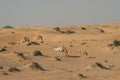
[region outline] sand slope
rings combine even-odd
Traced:
[[[114,24],[107,24],[87,25],[65,26],[60,27],[60,31],[56,31],[51,27],[28,26],[26,27],[18,27],[11,29],[0,28],[0,80],[82,80],[120,80],[120,48],[116,48],[116,47],[112,50],[110,49],[112,48],[107,46],[115,40],[120,40],[120,26],[119,22]],[[61,47],[64,46],[68,51],[68,56],[67,56],[62,52],[60,53],[54,50],[53,47]],[[41,40],[36,40],[36,35],[41,35],[43,38],[44,43],[41,43]],[[66,30],[70,30],[75,32],[71,34],[65,34]],[[39,56],[35,56],[34,53],[36,50],[41,52],[42,56],[37,53],[35,53]],[[30,42],[24,41],[24,37],[30,38]]]

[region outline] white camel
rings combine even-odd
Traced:
[[[67,56],[68,55],[68,51],[64,46],[60,47],[57,47],[53,46],[53,49],[59,53],[63,53]]]

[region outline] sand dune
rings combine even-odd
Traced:
[[[67,26],[63,26],[59,27],[59,31],[55,29],[55,27],[31,26],[18,27],[10,29],[4,28],[0,28],[0,80],[82,80],[80,79],[87,80],[120,80],[120,49],[120,24],[118,23],[112,23],[108,24],[82,25]],[[65,50],[59,50],[60,48],[57,51],[53,48],[54,46],[58,47],[62,47],[64,46],[67,50],[69,55],[65,55]],[[40,36],[42,36],[42,40]],[[114,41],[117,40],[116,42]]]

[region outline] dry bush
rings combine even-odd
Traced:
[[[2,47],[4,48],[0,48],[0,52],[6,51],[6,48]]]
[[[66,29],[66,31],[62,32],[66,34],[71,34],[76,33],[70,29]]]
[[[113,45],[117,47],[120,46],[120,41],[118,40],[114,40],[113,43]]]
[[[99,31],[102,33],[106,32],[105,31],[101,29]]]
[[[60,31],[60,28],[59,27],[55,27],[54,29],[53,27],[53,30],[58,31]]]
[[[23,53],[19,52],[16,52],[17,56],[21,57],[22,59],[26,60],[26,58]]]
[[[3,27],[2,28],[14,29],[13,28],[13,26],[7,25]]]
[[[8,71],[13,72],[20,72],[21,70],[15,67],[11,67],[11,69],[10,67]]]
[[[46,70],[42,67],[41,66],[39,63],[35,62],[31,62],[31,63],[26,64],[22,67],[30,68],[29,69],[33,70],[37,70],[38,71],[39,70],[44,71]]]
[[[111,47],[112,46],[119,47],[120,45],[120,40],[114,40],[111,44],[107,45]]]
[[[8,44],[14,45],[18,44],[15,42],[9,42]]]
[[[36,50],[33,52],[33,56],[43,56],[43,53],[42,55],[41,51]]]
[[[84,27],[81,27],[82,30],[88,30]]]
[[[0,69],[4,69],[1,65],[0,68]]]
[[[33,41],[32,41],[28,43],[27,42],[27,46],[34,45],[40,45],[40,43]]]

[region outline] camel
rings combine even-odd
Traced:
[[[55,47],[54,45],[53,49],[59,53],[63,53],[67,56],[68,55],[68,51],[64,46],[60,47]]]
[[[79,55],[83,56],[81,55],[85,56],[83,55],[88,55],[87,51],[84,50],[79,52],[82,53]]]
[[[29,45],[33,44],[38,45],[40,43],[41,43],[45,42],[43,41],[43,37],[40,35],[36,35],[35,38],[35,40],[31,40],[27,37],[24,37],[23,40],[21,40],[17,42],[16,43],[16,44],[27,43],[27,45]],[[39,41],[40,39],[40,42]]]
[[[24,37],[23,40],[21,40],[15,43],[18,44],[19,44],[27,42],[28,43],[32,41],[27,37]]]
[[[24,42],[30,42],[30,39],[28,37],[24,37],[23,43]]]
[[[36,35],[35,38],[35,40],[38,40],[36,41],[40,40],[40,44],[41,43],[45,42],[43,40],[43,36],[39,35]]]

